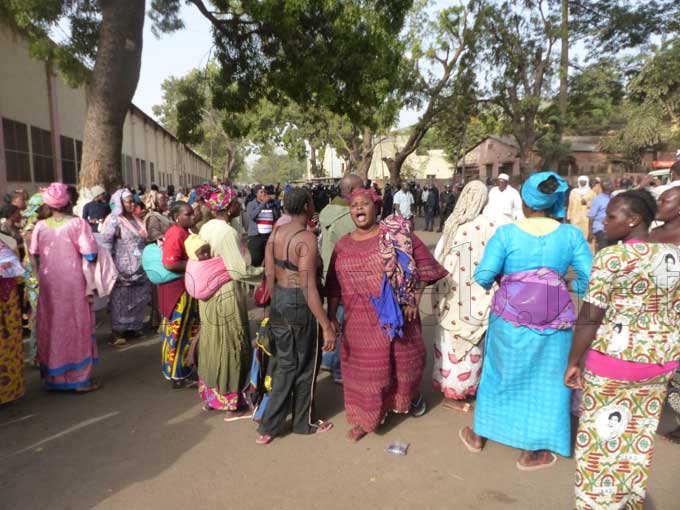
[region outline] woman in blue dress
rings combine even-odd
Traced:
[[[554,172],[542,172],[531,175],[521,189],[525,219],[500,227],[489,241],[483,257],[474,274],[474,278],[482,287],[489,289],[495,280],[500,279],[500,286],[494,297],[489,322],[486,351],[475,411],[474,428],[466,427],[460,430],[459,437],[470,452],[481,452],[486,438],[523,450],[516,464],[519,470],[535,470],[551,466],[557,461],[556,454],[569,457],[571,450],[570,390],[561,382],[572,341],[572,332],[577,313],[564,277],[571,266],[577,274],[571,289],[581,297],[586,290],[593,257],[582,233],[577,227],[556,221],[564,216],[568,184]]]

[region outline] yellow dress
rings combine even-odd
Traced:
[[[588,213],[592,202],[596,195],[592,189],[583,195],[579,194],[575,188],[570,194],[569,199],[569,203],[567,213],[567,218],[571,224],[579,228],[587,240],[588,232],[588,223],[589,225]]]

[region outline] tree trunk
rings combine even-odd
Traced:
[[[100,183],[110,189],[122,182],[122,169],[121,158],[124,122],[138,83],[141,64],[143,29],[145,14],[145,0],[100,0],[102,19],[99,34],[97,55],[93,71],[86,90],[87,104],[80,181],[80,188],[89,188]]]
[[[561,41],[560,85],[559,94],[559,104],[561,120],[560,125],[560,136],[567,119],[568,95],[568,48],[569,44],[568,35],[568,0],[562,0]]]
[[[365,128],[363,132],[360,155],[356,167],[356,174],[365,182],[367,181],[370,168],[372,161],[375,148],[373,141],[373,136],[372,132],[369,128]]]

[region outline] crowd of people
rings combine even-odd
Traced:
[[[668,186],[656,185],[649,179],[613,182],[578,177],[575,188],[554,172],[533,173],[516,189],[504,173],[493,184],[476,180],[443,189],[405,182],[395,192],[347,175],[332,188],[255,185],[239,189],[227,184],[205,184],[191,190],[117,189],[109,199],[103,186],[90,190],[92,200],[76,215],[77,192],[58,182],[29,197],[18,190],[3,208],[0,232],[0,371],[0,404],[14,401],[24,395],[22,315],[31,331],[30,362],[38,366],[45,389],[87,392],[100,388],[91,373],[98,358],[94,314],[98,302],[108,297],[112,348],[124,348],[139,336],[150,319],[161,336],[161,372],[174,388],[197,388],[203,410],[223,412],[225,421],[253,418],[258,422],[256,443],[264,445],[285,433],[287,416],[292,412],[292,431],[299,434],[325,433],[334,426],[315,414],[315,384],[319,370],[328,370],[343,392],[349,441],[356,442],[377,430],[391,413],[424,416],[429,404],[421,392],[427,352],[420,314],[422,296],[429,285],[434,320],[432,385],[443,394],[443,406],[464,413],[474,413],[473,423],[457,433],[467,451],[479,454],[489,439],[520,450],[516,468],[527,472],[551,467],[561,457],[576,456],[575,506],[580,510],[642,508],[658,422],[666,399],[680,413],[680,161]],[[432,254],[415,232],[415,219],[423,214],[428,232],[439,214],[441,236]],[[269,308],[255,338],[251,338],[248,311],[252,303]],[[580,417],[573,445],[571,412]],[[667,437],[680,442],[678,429]]]

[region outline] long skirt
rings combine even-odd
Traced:
[[[211,299],[199,302],[201,321],[201,329],[198,356],[198,374],[201,382],[199,393],[203,401],[211,407],[218,409],[233,410],[241,404],[238,394],[244,389],[249,373],[252,358],[247,305],[247,296],[244,285],[236,281],[230,281],[222,286]]]
[[[577,465],[575,492],[577,510],[643,510],[649,470],[655,443],[655,435],[666,395],[668,383],[672,373],[640,381],[618,381],[597,376],[586,369],[584,388],[581,401],[581,416],[576,439],[575,456]]]
[[[564,385],[563,380],[572,339],[572,330],[553,330],[549,332],[541,332],[522,326],[518,327],[491,313],[487,332],[482,374],[477,396],[474,420],[474,431],[483,437],[516,448],[533,451],[546,449],[567,457],[571,454],[571,429],[570,406],[571,391]]]
[[[192,340],[199,332],[199,319],[197,302],[184,291],[177,303],[170,318],[163,318],[160,328],[162,344],[162,372],[166,379],[173,380],[179,380],[187,378],[192,372],[191,364],[188,355]]]
[[[470,344],[470,349],[458,360],[442,329],[438,326],[434,347],[433,387],[437,390],[442,392],[445,398],[457,400],[462,400],[476,396],[482,372],[483,351],[481,345]]]
[[[16,287],[10,291],[7,299],[0,299],[0,404],[4,404],[15,400],[23,396],[25,389],[23,374],[23,356],[22,333],[21,308]]]
[[[398,337],[391,341],[378,327],[355,317],[353,321],[349,320],[345,323],[343,340],[341,348],[341,358],[345,404],[347,421],[351,425],[359,425],[365,432],[373,432],[381,423],[388,412],[407,413],[411,408],[412,401],[418,397],[426,360],[426,352],[423,339],[420,320],[408,322],[404,325],[404,337]],[[345,302],[345,319],[353,316],[352,304]]]
[[[125,283],[117,281],[111,292],[110,297],[111,329],[118,332],[133,331],[138,331],[142,330],[144,323],[144,319],[147,308],[151,301],[151,286],[148,280],[146,278],[132,283]]]

